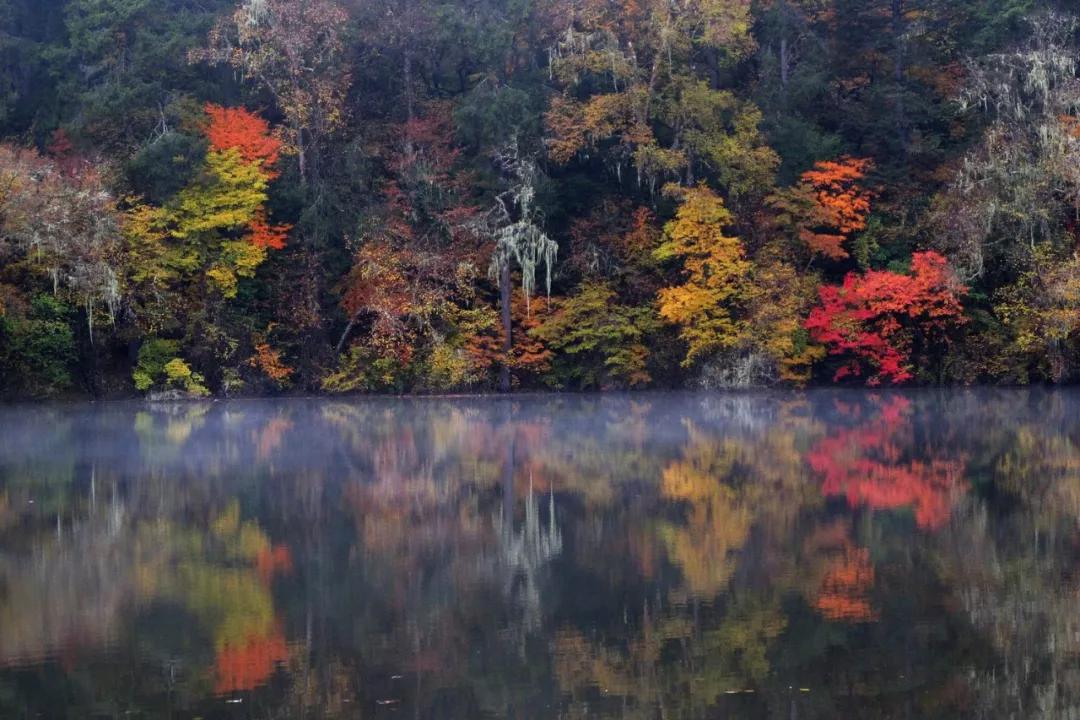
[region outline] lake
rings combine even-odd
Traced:
[[[170,404],[108,403],[0,407],[0,718],[31,718],[1062,718],[1080,715],[1080,392],[1028,390],[876,392],[823,390],[804,393],[664,394],[431,399],[267,400]]]

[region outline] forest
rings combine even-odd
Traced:
[[[288,393],[430,393],[532,390],[1073,383],[1080,376],[1080,23],[1067,1],[1009,0],[0,0],[0,398],[237,396]]]

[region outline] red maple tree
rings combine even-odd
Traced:
[[[268,222],[265,210],[259,210],[248,226],[249,233],[246,239],[253,245],[279,251],[285,247],[287,238],[292,226],[287,224],[279,225],[273,225]]]
[[[885,271],[869,271],[863,274],[849,273],[841,286],[822,286],[819,291],[821,304],[813,309],[805,324],[815,342],[825,345],[831,355],[847,356],[848,360],[837,370],[834,379],[838,381],[848,376],[862,376],[864,362],[873,369],[866,383],[875,386],[886,380],[898,385],[913,378],[910,365],[912,349],[916,341],[926,342],[949,328],[964,323],[963,309],[959,298],[966,290],[956,279],[944,257],[934,251],[915,253],[912,259],[912,274],[906,275]]]

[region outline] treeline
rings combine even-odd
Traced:
[[[824,382],[895,384],[1072,382],[1080,375],[1080,96],[1078,24],[1066,6],[1031,0],[4,0],[0,2],[0,396],[230,395],[279,392],[427,392],[529,388],[721,387]]]

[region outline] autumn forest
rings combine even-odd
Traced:
[[[0,0],[0,398],[237,396],[285,393],[433,393],[473,391],[1071,383],[1080,379],[1080,25],[1068,2],[1031,0]]]

